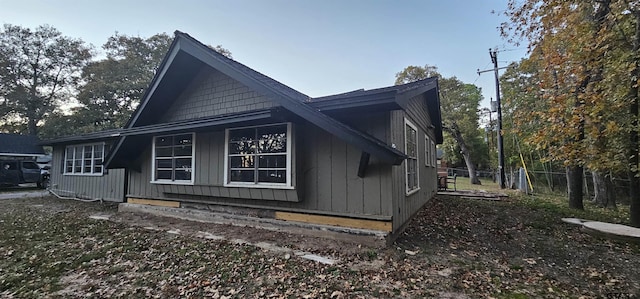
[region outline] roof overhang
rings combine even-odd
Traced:
[[[105,159],[105,166],[108,168],[122,168],[130,166],[136,161],[141,153],[140,149],[147,147],[152,136],[168,134],[176,134],[188,132],[195,132],[203,130],[216,130],[241,125],[248,125],[266,123],[281,119],[277,109],[266,109],[251,112],[220,115],[221,116],[203,118],[186,121],[175,122],[144,126],[123,129],[120,135],[121,137],[115,145],[113,149]]]

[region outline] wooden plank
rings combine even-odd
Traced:
[[[318,210],[329,211],[333,210],[332,203],[332,140],[331,135],[314,126],[313,129],[313,135],[317,138],[312,138],[315,146],[315,160],[310,160],[316,165],[310,166],[310,170],[307,175],[313,179],[312,184],[314,185],[312,191],[316,191],[310,194],[318,202],[316,207]]]
[[[364,184],[363,179],[357,176],[357,172],[359,161],[360,151],[352,146],[347,146],[347,165],[346,169],[347,185],[347,212],[352,213],[362,214],[364,209],[363,188]]]
[[[211,179],[209,174],[209,170],[211,163],[211,157],[210,144],[212,141],[209,134],[203,133],[197,133],[195,142],[196,142],[196,158],[195,166],[197,171],[197,176],[194,181],[200,184],[208,184]]]
[[[369,166],[369,172],[368,176],[363,179],[363,213],[366,214],[381,215],[382,198],[381,189],[382,183],[381,178],[384,174],[381,172],[382,166],[378,163]]]
[[[128,203],[137,204],[168,207],[180,207],[180,202],[175,201],[157,200],[144,199],[140,198],[134,198],[130,197],[126,199]]]
[[[275,219],[288,221],[292,221],[316,224],[337,226],[353,228],[374,230],[390,232],[392,231],[392,223],[388,221],[383,221],[360,219],[341,217],[308,214],[285,212],[277,211],[275,214]]]
[[[331,150],[331,173],[319,173],[319,176],[325,175],[331,177],[331,203],[332,211],[339,212],[347,212],[347,146],[343,141],[332,135]]]

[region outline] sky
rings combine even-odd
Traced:
[[[479,75],[476,71],[493,68],[488,49],[498,49],[499,67],[526,56],[526,48],[509,44],[501,37],[497,28],[506,18],[499,13],[505,10],[507,0],[409,0],[405,1],[323,0],[310,1],[276,0],[265,1],[233,0],[187,0],[177,1],[157,0],[153,1],[141,0],[132,1],[116,0],[103,1],[65,0],[0,0],[0,22],[32,28],[45,24],[51,25],[67,36],[82,39],[100,51],[107,38],[115,34],[145,37],[164,32],[171,34],[178,29],[206,44],[220,45],[231,51],[234,59],[299,91],[313,97],[335,94],[363,88],[370,89],[393,85],[396,73],[411,65],[435,65],[444,77],[454,76],[466,83],[472,83],[482,88],[484,99],[480,106],[489,108],[489,98],[495,98],[495,83],[493,71]]]

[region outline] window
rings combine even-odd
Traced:
[[[153,146],[153,172],[152,181],[159,182],[192,183],[194,178],[193,173],[195,159],[194,158],[194,133],[187,134],[171,135],[154,137]]]
[[[407,159],[405,164],[406,178],[406,194],[408,195],[415,192],[419,189],[418,166],[418,159],[417,128],[409,121],[405,118],[405,154],[407,155]]]
[[[236,185],[260,187],[265,186],[277,186],[291,187],[291,123],[233,129],[227,129],[226,134],[225,185]]]
[[[431,155],[431,159],[432,163],[431,165],[435,167],[436,165],[437,156],[436,154],[437,150],[435,144],[433,140],[430,141]]]
[[[84,175],[103,175],[104,142],[99,144],[90,144],[67,146],[65,152],[65,163],[64,172],[65,174]]]
[[[430,146],[430,138],[427,136],[425,136],[425,166],[433,166],[431,163]]]

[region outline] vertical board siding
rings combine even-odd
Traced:
[[[218,115],[269,108],[277,105],[266,97],[252,90],[248,87],[226,75],[214,69],[206,68],[197,75],[197,76],[179,97],[172,103],[165,116],[161,118],[161,122],[171,122]]]
[[[107,174],[100,176],[66,175],[63,174],[65,146],[55,146],[53,151],[50,184],[52,190],[60,195],[94,199],[101,199],[105,201],[122,202],[125,196],[125,169],[109,169]]]
[[[405,167],[405,163],[394,167],[392,185],[394,196],[393,206],[394,212],[393,226],[394,230],[399,228],[407,221],[430,199],[434,196],[437,190],[437,172],[436,167],[430,166],[425,166],[425,136],[429,136],[430,140],[434,140],[434,133],[424,97],[421,95],[413,98],[409,101],[407,111],[393,111],[391,117],[392,142],[396,144],[398,148],[404,151],[404,119],[407,118],[418,127],[417,137],[418,151],[418,168],[419,184],[420,190],[408,196],[406,194],[406,187],[405,182],[406,178]]]
[[[130,180],[128,194],[133,197],[188,199],[192,196],[202,195],[197,199],[220,203],[243,204],[268,207],[282,207],[361,215],[391,216],[391,166],[382,164],[372,156],[365,178],[359,178],[357,174],[360,158],[362,152],[310,123],[294,124],[293,146],[295,153],[292,158],[294,182],[299,182],[299,190],[280,189],[223,187],[225,131],[201,132],[196,133],[195,143],[196,149],[195,159],[197,168],[194,186],[159,184],[151,184],[151,145],[144,151],[141,172],[130,172]],[[369,133],[382,139],[389,135],[387,113],[378,116],[358,119],[357,124]]]

